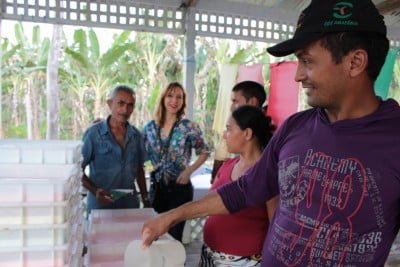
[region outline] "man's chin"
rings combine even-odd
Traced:
[[[312,101],[314,100],[309,98],[307,99],[307,103],[310,107],[317,108],[321,107],[321,105],[319,105],[316,101]]]
[[[120,116],[117,118],[118,122],[123,123],[124,123],[128,122],[129,118],[128,116],[128,118],[121,116]]]

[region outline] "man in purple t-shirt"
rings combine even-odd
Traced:
[[[181,220],[212,214],[232,213],[249,206],[257,205],[279,195],[280,202],[265,240],[262,257],[262,266],[347,266],[383,266],[400,225],[400,106],[393,100],[384,101],[375,96],[373,85],[385,60],[389,45],[384,22],[371,0],[312,0],[311,4],[301,13],[293,38],[269,48],[268,52],[275,56],[283,56],[294,53],[299,61],[295,80],[301,83],[306,92],[308,104],[314,108],[293,115],[278,129],[259,161],[244,176],[195,202],[187,204],[160,216],[146,223],[143,228],[143,247],[148,247],[155,238],[167,231],[168,227]]]

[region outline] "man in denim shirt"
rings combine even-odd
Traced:
[[[84,134],[82,151],[83,159],[82,168],[84,169],[88,164],[90,168],[90,178],[83,174],[82,180],[83,186],[89,190],[87,202],[87,210],[89,215],[91,209],[106,209],[139,208],[139,202],[134,181],[138,184],[144,206],[149,206],[147,191],[143,167],[144,157],[144,153],[143,141],[140,132],[133,126],[129,124],[128,120],[134,109],[135,101],[135,95],[133,90],[126,86],[116,86],[107,102],[112,114],[107,119],[96,123],[89,127]],[[133,190],[133,194],[129,194],[121,198],[117,198],[116,194],[112,194],[112,191],[117,189],[128,189]]]

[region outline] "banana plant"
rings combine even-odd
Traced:
[[[1,76],[0,81],[1,81],[0,88],[0,139],[5,137],[4,131],[5,131],[3,123],[3,119],[5,116],[3,110],[7,111],[7,106],[2,103],[12,103],[8,100],[3,100],[9,93],[11,91],[10,88],[12,88],[12,80],[10,80],[10,76],[14,73],[13,70],[13,61],[12,59],[16,52],[20,46],[11,44],[8,38],[3,38],[0,47],[0,55],[1,63],[0,72]]]
[[[144,33],[137,33],[132,41],[132,46],[123,57],[118,67],[118,73],[122,82],[132,85],[136,91],[136,106],[133,118],[133,123],[139,127],[151,119],[151,115],[154,109],[158,97],[159,91],[171,81],[175,80],[179,80],[180,71],[182,62],[180,54],[181,48],[180,43],[180,39],[171,35],[167,35]]]
[[[12,102],[17,114],[12,115],[26,119],[26,131],[25,136],[20,136],[30,139],[40,139],[41,135],[41,109],[40,105],[45,94],[44,90],[46,81],[45,76],[48,50],[50,42],[48,38],[42,38],[39,26],[32,27],[32,40],[25,35],[24,29],[21,23],[16,23],[14,27],[14,32],[16,44],[7,51],[3,54],[3,62],[8,62],[7,67],[2,70],[7,72],[7,69],[14,69],[7,78],[11,82],[13,94],[12,95]],[[20,109],[24,109],[25,115],[19,112]],[[2,44],[9,46],[6,41]],[[20,125],[14,125],[15,128]],[[15,120],[19,122],[19,118]]]
[[[129,41],[130,31],[124,31],[115,37],[114,41],[109,49],[103,54],[100,53],[100,45],[96,33],[90,28],[87,34],[83,29],[77,29],[74,34],[74,43],[69,47],[65,47],[65,53],[72,61],[68,68],[76,75],[77,71],[86,78],[86,86],[82,87],[81,90],[89,90],[88,95],[92,95],[94,100],[93,103],[93,118],[104,117],[105,113],[105,108],[103,104],[108,90],[114,85],[117,75],[115,71],[115,66],[126,51],[132,47],[132,45]]]

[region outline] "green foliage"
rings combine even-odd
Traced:
[[[240,64],[246,62],[252,51],[247,49],[240,49],[240,50],[236,52],[229,62],[229,63],[234,64]]]
[[[391,85],[389,89],[388,96],[390,98],[392,98],[400,102],[400,61],[398,60],[396,60],[393,71],[393,77]]]
[[[147,101],[147,106],[148,110],[153,110],[154,112],[157,103],[158,97],[160,90],[160,86],[158,83],[153,89],[149,98],[148,103]]]
[[[130,31],[120,31],[115,34],[109,44],[101,43],[95,30],[82,28],[74,31],[72,40],[64,40],[64,46],[60,60],[59,78],[60,82],[60,139],[80,139],[83,132],[95,117],[104,117],[109,113],[104,99],[108,91],[118,84],[126,84],[134,88],[138,97],[133,118],[138,128],[149,120],[155,108],[159,92],[171,81],[182,82],[183,72],[183,36],[177,36],[139,32],[133,35]],[[26,80],[30,79],[40,93],[40,135],[45,137],[45,76],[47,56],[50,45],[50,39],[41,37],[40,27],[33,27],[32,40],[25,37],[23,25],[18,23],[14,26],[16,43],[12,43],[7,39],[3,39],[1,44],[3,60],[2,72],[4,78],[2,79],[3,101],[3,120],[14,122],[6,124],[6,137],[26,137],[26,121],[24,100],[26,84]],[[196,52],[195,56],[196,66],[196,98],[194,103],[187,103],[194,107],[195,118],[201,125],[208,141],[216,140],[212,127],[219,85],[219,67],[225,64],[249,64],[262,61],[266,64],[269,60],[264,48],[254,44],[222,39],[198,37],[196,41]],[[268,68],[264,68],[266,79],[269,72]],[[11,105],[15,102],[16,106]]]
[[[37,64],[42,66],[46,66],[47,62],[48,55],[50,44],[50,40],[47,38],[45,38],[41,43],[41,45],[39,49],[38,50]]]
[[[15,55],[17,50],[21,48],[21,46],[20,44],[16,45],[13,45],[13,46],[10,44],[8,39],[4,39],[4,41],[1,46],[1,51],[0,51],[2,59],[3,63],[4,62],[8,61],[11,57]]]
[[[14,25],[15,37],[17,41],[17,43],[18,43],[24,46],[27,46],[28,42],[28,41],[24,33],[23,28],[21,24],[22,23],[18,23]]]
[[[19,138],[25,138],[27,137],[26,132],[27,134],[27,128],[26,124],[13,125],[13,124],[11,125],[7,125],[7,127],[5,127],[5,135],[6,137]]]
[[[110,67],[110,65],[114,64],[116,61],[116,59],[120,58],[125,52],[126,51],[132,47],[132,45],[130,44],[125,44],[121,45],[116,45],[111,47],[101,58],[99,64],[101,68],[106,69]]]
[[[33,29],[32,38],[32,44],[34,47],[38,47],[40,44],[41,40],[40,31],[40,27],[36,25]]]
[[[84,69],[91,69],[91,64],[89,60],[85,55],[80,53],[81,52],[76,52],[73,50],[67,47],[66,49],[65,47],[65,53],[70,56],[74,60]]]
[[[79,54],[86,55],[87,53],[87,40],[85,31],[83,29],[79,29],[74,32],[74,41],[77,46],[78,44],[78,50],[77,48]]]
[[[100,48],[98,39],[96,33],[92,30],[94,29],[89,29],[88,33],[89,41],[90,39],[91,49],[91,53],[90,58],[94,59],[98,59],[100,56]]]
[[[118,46],[118,45],[126,43],[128,41],[131,34],[131,32],[129,31],[123,31],[119,34],[114,35],[114,40],[111,46]]]

